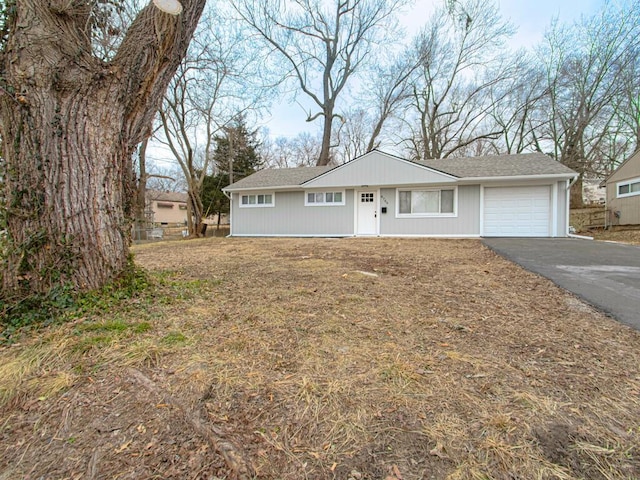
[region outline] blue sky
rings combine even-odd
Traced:
[[[605,0],[498,0],[503,16],[519,28],[511,44],[515,47],[529,47],[539,42],[543,36],[553,17],[558,17],[563,22],[570,22],[584,15],[592,15],[603,5]],[[315,135],[320,131],[321,125],[320,119],[310,124],[305,121],[307,114],[299,104],[304,105],[315,113],[317,109],[304,94],[298,94],[297,102],[289,97],[281,99],[272,106],[270,116],[263,118],[258,126],[268,128],[270,138],[283,136],[291,138],[305,131]],[[437,5],[441,5],[444,0],[416,0],[413,6],[401,16],[409,38],[424,25],[429,15]],[[163,167],[176,163],[169,152],[162,148],[155,148],[149,154],[150,158],[160,162]]]
[[[552,18],[557,17],[562,21],[570,21],[584,15],[589,15],[594,13],[604,4],[604,0],[503,0],[498,2],[504,18],[510,20],[518,29],[515,40],[518,46],[530,46],[541,40],[545,30],[550,23]],[[403,22],[409,31],[416,32],[426,21],[428,16],[437,6],[442,4],[444,0],[416,0],[414,5],[403,17]]]
[[[569,22],[583,15],[591,16],[604,4],[604,0],[503,0],[499,4],[504,17],[510,19],[514,25],[519,26],[516,40],[524,46],[529,46],[541,40],[545,30],[550,23],[552,18],[557,16],[560,20]]]
[[[604,0],[503,0],[499,2],[503,16],[516,26],[518,30],[512,41],[513,47],[529,47],[539,42],[543,37],[546,28],[550,25],[552,18],[557,17],[563,22],[570,22],[584,15],[590,16],[594,13],[604,4]],[[303,131],[314,133],[318,132],[321,126],[320,119],[311,124],[305,122],[306,114],[297,103],[289,103],[292,99],[285,99],[272,108],[270,119],[264,119],[264,126],[268,128],[271,137],[285,136],[292,137]],[[425,24],[428,17],[435,7],[441,4],[445,0],[416,0],[415,4],[402,15],[402,22],[409,34],[414,34]],[[299,102],[307,106],[312,106],[302,94],[297,97]]]

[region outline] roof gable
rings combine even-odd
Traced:
[[[614,170],[610,176],[606,179],[606,183],[616,182],[633,178],[640,177],[640,149],[627,159]]]
[[[455,176],[444,172],[375,150],[356,158],[307,181],[302,185],[306,188],[312,188],[368,186],[397,185],[432,184],[451,183],[457,180]]]

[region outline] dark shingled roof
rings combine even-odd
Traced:
[[[186,203],[188,199],[188,195],[186,193],[178,192],[166,192],[154,190],[147,190],[146,193],[147,198],[152,201],[166,201]]]
[[[321,166],[319,167],[299,167],[293,168],[267,169],[261,170],[232,184],[225,188],[225,190],[248,190],[254,188],[260,188],[290,186],[297,186],[335,167],[331,166]]]
[[[533,153],[529,154],[484,156],[480,157],[467,157],[438,159],[414,162],[461,178],[486,177],[519,176],[535,175],[574,174],[572,170],[546,155],[541,153]]]
[[[546,155],[539,153],[503,155],[438,159],[423,161],[414,161],[414,163],[460,178],[503,177],[540,175],[569,175],[576,174],[572,170]],[[336,167],[324,166],[322,167],[305,167],[261,170],[225,188],[225,190],[245,190],[261,188],[298,186]]]

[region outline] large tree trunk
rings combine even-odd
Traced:
[[[168,83],[185,53],[206,0],[183,0],[184,11],[178,18],[162,13],[151,4],[142,10],[128,31],[113,62],[105,63],[92,56],[88,30],[91,3],[53,0],[18,0],[9,24],[9,39],[0,54],[0,74],[5,82],[0,98],[0,131],[3,142],[2,154],[5,161],[4,183],[7,224],[8,255],[2,277],[2,294],[7,297],[24,293],[45,292],[55,286],[70,284],[81,290],[97,288],[119,276],[127,265],[135,187],[131,158],[136,145],[148,136],[152,119]]]
[[[8,209],[7,228],[14,248],[8,258],[8,268],[3,277],[3,290],[12,292],[26,286],[30,291],[46,291],[58,282],[70,282],[82,289],[98,288],[123,270],[126,264],[130,233],[130,216],[134,189],[131,159],[132,149],[121,141],[123,107],[114,102],[118,92],[90,86],[67,94],[60,94],[48,88],[31,89],[27,104],[15,104],[5,101],[3,111],[4,136],[14,143],[5,150],[7,166],[5,182]]]
[[[581,174],[576,181],[571,187],[570,192],[570,208],[574,209],[584,208],[583,193],[583,178]]]
[[[333,115],[331,111],[329,114],[325,113],[323,119],[324,121],[322,142],[320,156],[317,162],[316,166],[324,166],[329,164],[330,160],[331,135]]]
[[[189,216],[191,220],[188,227],[190,236],[195,237],[199,237],[203,236],[202,232],[203,228],[203,213],[204,209],[200,195],[200,189],[192,188],[190,187],[188,191],[188,209],[190,212]]]

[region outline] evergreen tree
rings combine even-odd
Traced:
[[[235,124],[225,129],[225,133],[214,138],[216,145],[214,153],[215,174],[205,177],[202,189],[202,200],[206,215],[217,214],[219,225],[221,215],[229,213],[230,207],[229,199],[222,193],[223,188],[250,175],[263,167],[264,163],[257,151],[259,145],[256,136],[256,132],[249,132],[246,125],[244,118],[240,118]]]
[[[202,202],[204,209],[204,216],[207,217],[213,214],[217,216],[217,224],[219,228],[221,219],[221,215],[225,215],[229,213],[230,208],[230,204],[229,200],[221,190],[228,184],[228,175],[224,174],[218,174],[216,175],[208,175],[204,177],[201,193]]]
[[[224,135],[215,137],[216,147],[214,153],[214,160],[216,167],[216,175],[226,174],[228,183],[223,186],[226,186],[235,182],[253,173],[261,168],[264,163],[257,152],[258,144],[256,137],[256,132],[249,132],[244,119],[240,118],[235,124],[225,129]],[[230,165],[233,165],[232,171],[230,172]]]

